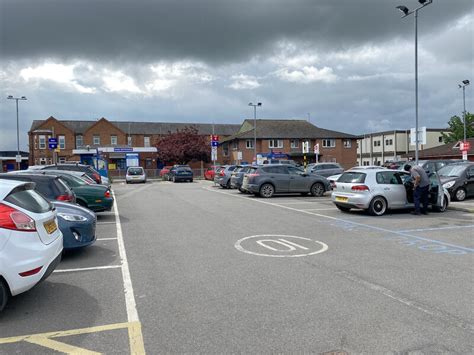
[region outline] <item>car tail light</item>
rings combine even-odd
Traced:
[[[95,173],[93,173],[94,180],[99,184],[101,183],[101,178],[99,174]]]
[[[0,203],[0,228],[3,228],[13,230],[33,232],[36,231],[36,227],[35,222],[32,218],[25,214],[9,206]]]
[[[106,198],[110,198],[111,196],[111,194],[109,190],[105,191],[104,197]]]
[[[73,199],[73,195],[69,194],[62,194],[64,195],[60,195],[56,197],[56,200],[61,201],[69,202],[73,202],[74,198]]]
[[[27,271],[19,273],[20,276],[25,277],[34,275],[38,273],[42,268],[42,266],[41,266],[39,267],[38,267],[34,269]]]
[[[351,188],[352,191],[370,191],[369,187],[365,185],[356,185]]]
[[[222,171],[218,174],[222,177],[225,176],[225,172],[223,171]]]

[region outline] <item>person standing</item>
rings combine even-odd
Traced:
[[[420,212],[425,215],[427,214],[429,195],[429,187],[430,183],[428,175],[422,167],[417,165],[412,167],[411,165],[407,164],[403,167],[405,171],[410,172],[414,185],[414,198],[415,210],[411,213],[415,215],[420,215]],[[420,211],[420,205],[423,204],[423,207]]]

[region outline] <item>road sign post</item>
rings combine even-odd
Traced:
[[[316,159],[316,161],[314,162],[318,163],[318,160],[320,152],[319,147],[319,143],[316,143],[314,147],[314,151]]]

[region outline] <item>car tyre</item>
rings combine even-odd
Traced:
[[[260,188],[259,193],[261,197],[266,198],[270,198],[274,195],[275,189],[273,185],[269,183],[264,183]]]
[[[9,296],[9,291],[5,282],[1,279],[0,280],[0,312],[4,309],[7,303]]]
[[[193,179],[188,180],[192,183],[193,181]]]
[[[464,201],[466,197],[466,190],[464,188],[460,187],[455,191],[454,196],[457,201]]]
[[[448,198],[445,196],[444,195],[443,204],[440,208],[440,206],[434,206],[433,209],[434,211],[439,212],[445,212],[448,206]]]
[[[346,207],[338,204],[336,204],[336,206],[340,211],[345,212],[349,212],[351,208],[350,207]]]
[[[381,216],[386,212],[387,208],[387,202],[384,197],[379,196],[375,196],[372,200],[369,207],[369,213],[372,215],[377,216]]]
[[[316,183],[312,185],[310,191],[312,195],[312,196],[319,197],[323,196],[323,195],[325,191],[323,184],[319,183]]]

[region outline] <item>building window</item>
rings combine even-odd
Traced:
[[[393,144],[393,139],[386,139],[385,141],[385,145],[388,146],[394,145]]]
[[[77,135],[76,138],[76,148],[82,147],[83,145],[83,136],[81,135]]]
[[[40,135],[39,138],[39,149],[46,149],[46,136],[44,135]]]
[[[65,145],[65,136],[61,135],[59,136],[58,137],[58,141],[59,149],[64,150],[66,148]]]
[[[271,139],[273,140],[269,140],[269,148],[283,148],[283,141],[281,140],[275,139]]]
[[[144,147],[150,147],[150,137],[144,137]]]
[[[344,141],[343,139],[343,144],[344,148],[351,148],[351,140],[349,139],[345,139]]]
[[[335,139],[323,139],[322,142],[322,146],[326,148],[332,148],[336,146],[335,141]]]
[[[381,146],[381,141],[379,140],[374,140],[373,145],[374,143],[374,147]]]
[[[111,135],[111,145],[117,145],[117,136],[115,135]]]
[[[58,159],[58,163],[61,164],[67,163],[66,162],[66,158],[64,157],[59,157]]]
[[[100,145],[100,136],[98,135],[94,135],[93,138],[93,145]]]
[[[228,144],[223,144],[222,149],[223,147],[223,156],[229,156],[229,148]]]
[[[254,141],[252,140],[246,140],[246,148],[249,149],[253,149],[254,147]]]
[[[232,149],[234,150],[238,150],[239,145],[238,142],[239,141],[234,141],[232,144]]]
[[[441,136],[438,137],[438,142],[441,143],[443,142],[443,137]]]
[[[129,135],[127,138],[127,144],[128,146],[132,146],[132,137]]]
[[[293,148],[298,148],[299,146],[299,140],[293,139],[290,142],[290,147]]]

